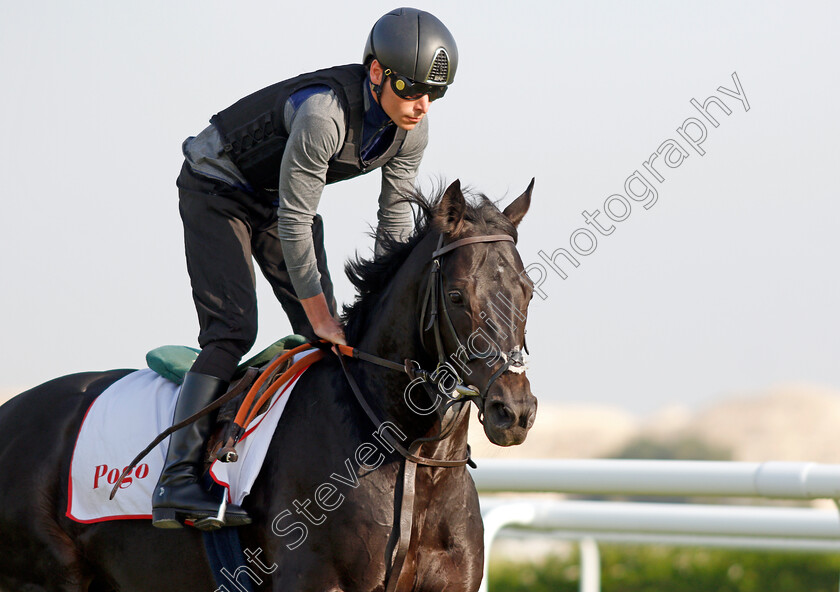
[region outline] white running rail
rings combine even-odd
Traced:
[[[700,461],[612,460],[494,460],[479,460],[479,467],[471,472],[479,492],[544,492],[631,495],[757,497],[796,499],[840,498],[840,465],[797,462],[767,462],[761,463]]]
[[[600,562],[596,540],[732,547],[737,548],[807,550],[822,552],[840,552],[840,518],[837,511],[805,508],[727,506],[516,499],[491,498],[485,495],[481,498],[485,529],[485,571],[481,591],[486,592],[490,547],[501,529],[512,526],[556,531],[562,538],[578,539],[581,545],[581,592],[598,592],[600,588]],[[472,474],[480,493],[501,492],[529,492],[626,495],[754,497],[799,499],[840,498],[840,466],[811,463],[770,462],[759,463],[692,461],[603,460],[483,460]]]

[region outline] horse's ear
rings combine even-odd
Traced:
[[[530,206],[532,192],[534,184],[534,178],[532,178],[531,182],[523,194],[521,195],[504,209],[503,214],[508,217],[516,228],[527,212]]]
[[[464,217],[466,210],[466,202],[461,189],[460,180],[456,180],[451,183],[444,193],[440,201],[435,209],[434,217],[435,225],[442,233],[457,236],[462,231],[464,222]]]

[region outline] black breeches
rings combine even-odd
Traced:
[[[178,180],[180,211],[184,226],[186,259],[200,326],[199,341],[202,351],[192,370],[229,380],[242,356],[253,346],[257,335],[257,305],[253,259],[258,264],[288,316],[294,332],[312,339],[316,338],[293,288],[283,255],[277,227],[276,208],[250,193],[193,173],[185,162]],[[323,220],[316,214],[312,226],[313,238],[322,289],[333,314],[336,308],[324,247]]]

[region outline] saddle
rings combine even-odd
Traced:
[[[185,374],[191,367],[201,350],[185,346],[177,345],[166,345],[147,352],[146,361],[149,367],[160,375],[177,384],[182,384]],[[254,367],[258,368],[267,364],[284,351],[307,343],[307,339],[299,335],[290,335],[277,341],[253,357],[239,365],[233,377],[234,380],[240,379],[245,375],[248,368]]]
[[[228,399],[219,407],[215,423],[208,438],[204,459],[205,473],[216,459],[225,462],[234,462],[238,459],[232,446],[242,437],[249,422],[269,407],[272,381],[301,364],[295,364],[291,354],[306,348],[309,340],[299,335],[290,335],[278,341],[240,365],[234,375],[231,387],[221,399]],[[161,376],[177,384],[182,384],[185,376],[198,356],[199,350],[190,347],[169,345],[159,347],[147,353],[146,360],[149,368]],[[174,426],[160,435],[145,450],[141,452],[123,472],[111,492],[112,499],[120,484],[131,468],[167,435],[178,427]],[[211,406],[178,425],[185,425],[211,410]],[[317,356],[304,365],[308,365],[321,356]]]

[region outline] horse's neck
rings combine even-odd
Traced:
[[[425,284],[428,265],[435,243],[437,234],[425,237],[414,249],[390,282],[382,296],[376,313],[370,316],[360,343],[354,345],[365,351],[397,361],[408,359],[423,361],[430,355],[422,350],[418,334],[419,329],[418,306],[421,287]]]
[[[469,421],[469,415],[472,410],[471,402],[466,401],[466,408],[461,410],[456,416],[452,418],[453,425],[446,423],[450,418],[444,419],[444,427],[447,437],[424,444],[418,454],[428,458],[454,460],[466,458],[467,452],[467,440]],[[434,428],[432,433],[426,435],[435,437],[438,428]]]
[[[376,315],[372,316],[360,342],[354,345],[363,351],[395,361],[415,360],[428,369],[429,364],[433,363],[433,357],[422,349],[418,333],[419,329],[418,311],[421,287],[425,284],[429,261],[437,239],[436,235],[427,237],[419,243],[390,283],[381,300],[381,305]],[[403,429],[410,430],[413,437],[424,437],[434,422],[434,416],[419,416],[411,410],[406,401],[406,392],[410,381],[407,374],[363,362],[357,369],[363,389],[371,404],[380,410],[388,420],[393,421]]]

